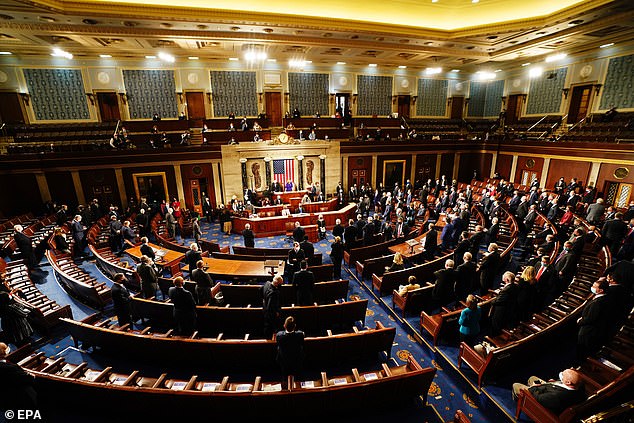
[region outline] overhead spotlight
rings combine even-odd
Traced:
[[[436,3],[440,0],[431,0],[432,3]]]
[[[442,72],[442,68],[438,67],[434,67],[436,68],[426,68],[425,70],[425,74],[428,75],[432,75],[439,74]],[[459,70],[455,70],[453,71],[457,71]]]
[[[461,71],[458,69],[452,69],[451,72],[454,73],[458,73]]]
[[[312,61],[307,61],[299,59],[290,59],[288,63],[290,68],[301,68],[307,64],[310,63],[312,63]]]
[[[272,62],[272,63],[276,62],[276,59],[270,58],[266,60],[268,61],[266,62]]]
[[[377,64],[375,63],[371,63],[367,66],[372,67],[377,67]]]
[[[500,69],[498,69],[493,72],[497,73],[502,72],[502,70]]]
[[[167,53],[161,52],[158,54],[158,58],[166,62],[173,63],[175,62],[175,57]]]
[[[541,76],[543,72],[543,69],[540,67],[534,67],[529,70],[529,77],[534,78]]]
[[[0,55],[12,55],[12,52],[6,51],[0,51]]]
[[[62,50],[58,48],[54,48],[53,51],[53,53],[51,53],[52,56],[57,57],[62,57],[70,60],[71,59],[73,58],[73,55],[70,53]]]
[[[479,3],[479,0],[472,0],[473,5],[474,4]]]
[[[244,56],[245,60],[250,61],[255,61],[256,57],[256,53],[253,51],[247,51]]]
[[[345,65],[346,63],[347,62],[343,62],[339,61],[341,62],[337,62],[337,65]]]
[[[100,54],[99,57],[102,58],[111,58],[112,56],[108,54]]]
[[[405,69],[408,67],[405,65],[399,65],[398,68],[401,69]]]
[[[236,57],[231,57],[230,56],[229,61],[237,61],[240,59]]]
[[[258,52],[256,55],[257,60],[261,60],[262,61],[267,59],[267,53],[263,52]]]
[[[561,53],[552,55],[546,57],[545,62],[548,63],[561,60],[567,56],[568,55],[564,53]]]
[[[156,59],[156,56],[154,55],[146,55],[145,58],[148,59]]]
[[[606,44],[600,45],[600,48],[605,48],[610,47],[614,45],[614,43],[608,43]]]

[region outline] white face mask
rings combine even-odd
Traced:
[[[563,371],[559,373],[559,379],[562,383],[566,383],[564,381],[564,376]]]

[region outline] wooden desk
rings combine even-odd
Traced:
[[[158,253],[155,263],[158,267],[168,269],[173,277],[181,273],[179,266],[179,264],[186,255],[183,253],[163,248],[155,244],[149,243],[152,248],[157,251],[165,252],[164,256],[160,259],[158,257]],[[140,246],[128,249],[124,251],[137,262],[140,261],[142,254],[140,250]]]
[[[323,214],[327,228],[331,229],[334,227],[336,219],[341,219],[343,225],[351,218],[354,217],[357,208],[356,204],[352,203],[339,210],[317,213],[307,213],[295,215],[288,217],[279,216],[258,218],[233,218],[233,225],[232,232],[240,234],[245,227],[246,223],[250,223],[256,237],[263,237],[275,235],[285,234],[287,222],[291,223],[298,222],[304,227],[311,225],[315,225],[317,222],[318,214]]]
[[[401,253],[403,258],[414,259],[423,254],[425,250],[420,244],[426,236],[428,231],[424,231],[426,232],[413,239],[418,243],[412,248],[405,242],[400,243],[389,247],[389,250],[393,253]],[[441,212],[438,222],[435,223],[434,226],[437,231],[437,245],[440,246],[441,244],[441,239],[442,229],[446,224],[444,218],[445,214]]]
[[[270,272],[271,267],[264,267],[267,260],[255,261],[233,260],[210,258],[203,257],[206,272],[216,279],[227,280],[241,279],[254,280],[269,280],[273,278]],[[281,259],[281,264],[278,265],[276,273],[282,275],[284,274],[285,266],[285,261]],[[183,269],[188,270],[187,267]]]

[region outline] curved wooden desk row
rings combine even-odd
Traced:
[[[24,214],[23,215],[17,216],[0,224],[0,244],[2,244],[3,249],[9,241],[13,240],[14,226],[18,224],[28,227],[36,221],[32,213]]]
[[[14,296],[16,301],[26,303],[25,305],[32,310],[29,316],[29,320],[37,326],[47,332],[53,327],[59,323],[59,319],[63,317],[73,318],[70,305],[61,306],[55,301],[50,299],[37,288],[30,278],[26,266],[20,261],[14,261],[8,264],[4,260],[0,258],[1,268],[0,272],[6,272],[5,277],[5,286],[11,291],[18,290],[23,294]]]
[[[320,334],[329,329],[334,329],[339,326],[348,327],[359,321],[364,322],[368,300],[356,300],[323,305],[288,307],[283,307],[281,313],[282,321],[290,315],[294,316],[298,327],[308,334]],[[243,336],[246,332],[258,337],[262,334],[264,323],[263,311],[261,307],[230,307],[197,306],[197,328],[202,336],[215,336],[221,332],[229,336]],[[173,327],[173,303],[144,299],[134,296],[131,303],[133,315],[150,320],[154,325],[165,327]]]
[[[136,291],[140,291],[140,279],[135,269],[128,266],[128,262],[122,261],[111,251],[109,247],[101,248],[97,248],[93,245],[89,245],[89,249],[95,258],[97,266],[105,275],[111,279],[118,273],[122,273],[125,277],[124,284],[130,289]]]
[[[45,217],[40,220],[35,219],[25,222],[24,225],[29,225],[24,227],[23,233],[31,238],[32,245],[34,249],[41,247],[42,242],[46,242],[48,238],[54,231],[56,219],[54,214],[50,216]],[[13,236],[13,228],[11,228],[11,234],[4,244],[2,251],[5,256],[11,256],[16,253],[17,244]]]
[[[104,406],[98,410],[100,414],[110,413],[120,418],[122,409],[127,410],[142,403],[143,409],[136,414],[140,414],[181,419],[185,416],[198,417],[210,413],[231,417],[273,415],[283,409],[284,416],[332,416],[335,411],[340,414],[367,409],[368,404],[375,406],[392,406],[420,396],[426,400],[428,390],[436,372],[435,368],[422,368],[411,355],[406,364],[389,368],[385,363],[382,369],[363,373],[354,368],[350,374],[332,377],[323,371],[319,380],[297,381],[291,376],[288,381],[287,388],[282,388],[281,382],[264,382],[260,376],[249,382],[232,382],[228,376],[216,381],[200,381],[196,375],[188,379],[172,379],[165,373],[158,377],[144,377],[137,371],[130,373],[115,373],[111,366],[101,370],[90,370],[85,362],[78,365],[66,363],[63,358],[56,359],[46,358],[42,352],[23,359],[19,364],[37,378],[39,395],[52,407],[57,407],[72,397],[74,407],[82,407],[94,412],[94,402],[96,397],[104,404],[113,404],[108,411]]]
[[[248,334],[240,339],[225,339],[221,333],[217,338],[177,337],[171,336],[171,330],[166,333],[153,332],[150,327],[140,330],[131,330],[126,327],[110,326],[111,319],[99,322],[99,316],[92,316],[80,322],[69,319],[62,320],[77,345],[79,340],[88,345],[102,348],[110,353],[120,354],[128,358],[134,358],[164,362],[166,358],[181,356],[192,362],[213,362],[215,371],[227,369],[254,369],[275,366],[277,351],[276,340],[250,340]],[[389,358],[395,335],[396,328],[385,328],[380,322],[376,322],[375,329],[358,330],[355,326],[352,332],[315,337],[306,337],[304,345],[304,367],[318,370],[333,364],[358,362],[365,359],[377,359],[377,353],[386,352]]]
[[[465,363],[478,374],[478,386],[482,385],[483,380],[487,377],[491,377],[521,362],[528,357],[538,354],[565,330],[575,323],[588,299],[592,297],[590,287],[608,265],[610,261],[609,251],[605,247],[597,258],[592,254],[585,254],[581,259],[576,276],[565,292],[552,304],[541,312],[533,315],[530,321],[521,323],[514,329],[509,331],[503,330],[503,334],[495,338],[487,337],[488,341],[497,347],[484,358],[465,343],[460,344],[458,364]]]
[[[274,260],[281,260],[286,261],[288,258],[288,253],[291,248],[289,247],[284,254],[276,255],[266,255],[268,256],[260,255],[235,254],[216,252],[210,254],[211,258],[218,259],[232,260],[247,261],[256,261],[258,262]],[[322,265],[322,253],[316,253],[308,259],[309,266],[318,266]]]
[[[70,255],[61,255],[57,257],[50,250],[46,252],[46,256],[59,282],[72,294],[81,301],[98,308],[103,309],[111,300],[111,290],[104,282],[100,283],[81,269],[75,265]]]
[[[289,226],[299,221],[301,226],[316,225],[319,213],[306,213],[285,217],[281,216],[258,218],[232,218],[233,225],[232,232],[237,233],[241,233],[247,223],[250,223],[256,237],[263,237],[284,234],[287,230],[287,222]],[[331,229],[335,225],[336,219],[341,219],[342,224],[355,216],[357,204],[352,203],[339,210],[323,212],[324,219],[326,223],[326,227]]]
[[[299,192],[297,197],[289,197],[286,195],[288,202],[282,205],[275,205],[259,207],[254,207],[254,214],[256,214],[260,217],[268,217],[281,216],[283,208],[289,204],[291,212],[296,211],[304,195],[307,191]],[[334,198],[327,201],[313,202],[302,205],[302,208],[305,213],[313,213],[317,214],[337,210],[338,202],[338,198]],[[277,198],[274,193],[274,200]]]

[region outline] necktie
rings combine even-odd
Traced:
[[[536,279],[539,280],[544,271],[545,271],[546,267],[542,265],[540,268],[540,269],[537,274]]]

